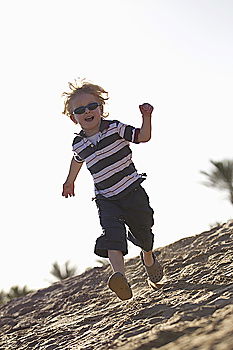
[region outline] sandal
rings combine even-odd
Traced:
[[[122,300],[127,300],[131,298],[133,296],[131,288],[127,280],[123,275],[123,274],[119,272],[115,272],[109,279],[108,283],[108,287],[114,292],[115,292],[118,297]]]
[[[151,282],[156,284],[158,282],[163,278],[163,268],[162,266],[157,259],[154,253],[152,253],[153,255],[154,260],[154,264],[151,266],[146,266],[144,262],[143,256],[143,252],[141,252],[140,255],[142,262],[147,274],[149,279]]]

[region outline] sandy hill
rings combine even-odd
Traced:
[[[21,298],[15,299],[0,308],[0,350],[38,349],[45,350],[105,350],[109,349],[132,350],[147,350],[151,349],[170,350],[233,350],[233,219],[226,224],[195,236],[182,239],[165,247],[158,249],[159,258],[165,267],[167,281],[160,290],[151,290],[146,283],[144,271],[139,258],[127,260],[127,275],[132,287],[134,295],[133,299],[122,302],[105,286],[111,271],[109,267],[94,268],[78,276],[70,278],[44,289],[39,290]]]

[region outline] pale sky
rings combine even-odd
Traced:
[[[84,166],[77,180],[75,197],[66,199],[61,196],[62,185],[66,178],[72,154],[71,146],[74,134],[78,129],[68,118],[62,115],[63,105],[61,94],[68,89],[68,82],[81,77],[103,86],[109,93],[110,99],[106,109],[110,114],[109,119],[117,119],[125,123],[140,127],[141,119],[138,105],[144,102],[154,104],[152,140],[146,144],[132,145],[134,162],[139,172],[146,172],[148,176],[144,184],[155,212],[155,248],[166,245],[186,236],[194,235],[209,229],[210,224],[226,221],[232,217],[232,207],[225,193],[203,186],[200,170],[210,171],[210,160],[232,159],[233,141],[232,134],[233,48],[232,44],[233,24],[233,2],[229,0],[96,0],[36,1],[4,1],[1,7],[0,15],[1,37],[1,112],[2,116],[1,155],[2,170],[1,175],[1,245],[0,264],[1,268],[0,289],[6,290],[14,285],[42,288],[54,279],[49,273],[53,262],[63,263],[68,260],[82,272],[88,267],[95,266],[98,258],[93,252],[95,241],[101,232],[95,203],[91,201],[93,194],[93,184],[91,176]],[[138,255],[140,250],[130,244],[128,258]]]

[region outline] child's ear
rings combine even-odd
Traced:
[[[78,124],[77,120],[75,119],[73,113],[71,116],[70,114],[70,119],[76,124]]]

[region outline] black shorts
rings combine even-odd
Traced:
[[[154,238],[151,228],[154,224],[153,215],[153,210],[150,206],[148,196],[143,187],[140,185],[122,198],[114,200],[104,199],[96,199],[100,221],[102,227],[103,233],[96,241],[95,248],[95,254],[101,257],[108,258],[108,250],[117,250],[122,251],[123,255],[127,255],[128,251],[127,239],[142,249],[146,251],[152,250]],[[126,226],[129,228],[127,233]]]

